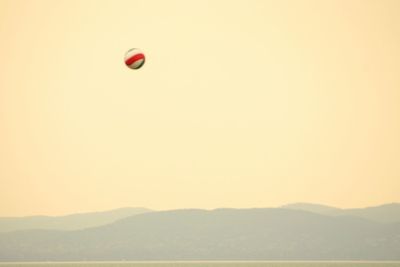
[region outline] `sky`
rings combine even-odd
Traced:
[[[93,0],[0,0],[0,216],[55,215],[128,207],[146,207],[159,210],[189,208],[212,209],[222,207],[245,208],[278,206],[293,202],[313,202],[345,208],[371,206],[400,201],[400,15],[400,1],[392,0],[281,0],[200,0],[133,0],[129,1]],[[146,54],[146,64],[140,70],[131,70],[124,65],[124,53],[135,46]]]

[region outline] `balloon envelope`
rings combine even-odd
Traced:
[[[136,48],[131,48],[133,49],[128,50],[125,55],[125,63],[129,68],[133,69],[137,69],[141,68],[144,65],[145,61],[145,57],[143,53],[140,49]]]

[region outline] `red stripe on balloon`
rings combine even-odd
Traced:
[[[144,59],[144,54],[140,53],[141,54],[137,54],[129,58],[125,61],[126,65],[130,65],[134,63],[135,61],[139,60]]]

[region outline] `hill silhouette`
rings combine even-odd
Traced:
[[[391,203],[373,207],[362,208],[348,209],[341,209],[324,205],[315,204],[307,203],[294,203],[283,206],[283,208],[291,209],[308,211],[320,214],[334,216],[352,216],[366,219],[378,222],[389,223],[400,222],[400,203]]]
[[[21,230],[39,229],[42,230],[75,230],[105,225],[116,221],[123,218],[142,213],[150,212],[151,210],[144,208],[123,208],[100,212],[81,213],[62,216],[39,216],[17,217],[0,217],[0,232],[7,232]]]
[[[4,233],[0,234],[0,261],[76,261],[91,260],[95,261],[140,260],[400,260],[400,223],[381,223],[352,216],[328,216],[306,211],[280,208],[260,209],[177,210],[145,213],[122,219],[114,223],[103,226],[81,230],[69,231],[33,230]]]

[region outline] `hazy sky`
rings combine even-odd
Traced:
[[[110,209],[125,206],[143,206],[156,209],[238,207],[270,207],[298,201],[320,203],[342,207],[360,207],[400,201],[400,1],[372,0],[302,1],[222,0],[177,1],[173,0],[91,1],[0,0],[0,216],[43,214],[53,215]],[[124,52],[133,47],[140,47],[146,54],[146,63],[141,70],[130,70],[124,64]]]

